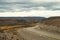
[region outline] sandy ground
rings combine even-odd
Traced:
[[[20,29],[13,29],[10,31],[15,31],[15,35],[13,32],[9,32],[3,31],[5,32],[0,32],[0,40],[60,40],[60,34],[57,34],[45,31],[36,29],[35,28],[39,26],[37,24],[35,27],[31,27]],[[17,34],[16,35],[16,33],[17,33]]]

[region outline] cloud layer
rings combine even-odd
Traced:
[[[21,11],[31,11],[31,10],[51,10],[51,11],[56,11],[59,10],[60,11],[60,1],[59,0],[57,0],[57,2],[53,2],[54,0],[47,1],[47,0],[41,2],[41,0],[36,0],[35,2],[34,0],[25,0],[25,1],[24,0],[5,0],[5,1],[4,0],[0,0],[0,12],[21,12]],[[47,1],[47,2],[46,1]],[[59,2],[58,1],[59,1]]]

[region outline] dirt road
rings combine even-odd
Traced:
[[[21,30],[18,29],[17,32],[20,33],[20,34],[24,39],[29,40],[60,40],[60,35],[52,33],[45,31],[40,30],[36,30],[35,27],[31,27],[29,28],[25,28]]]

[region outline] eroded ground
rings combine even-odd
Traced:
[[[35,28],[39,25],[37,25],[34,27],[25,28],[19,29],[21,28],[17,29],[13,29],[5,30],[1,30],[0,35],[0,40],[60,40],[60,35],[52,33],[46,32],[47,31],[43,31],[36,29]]]

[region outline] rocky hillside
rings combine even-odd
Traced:
[[[48,25],[59,26],[60,28],[60,17],[49,17],[51,18],[46,18],[43,22],[43,23]]]
[[[49,17],[51,18],[46,18],[45,21],[44,19],[40,25],[40,29],[42,29],[48,31],[59,33],[60,33],[60,17]]]

